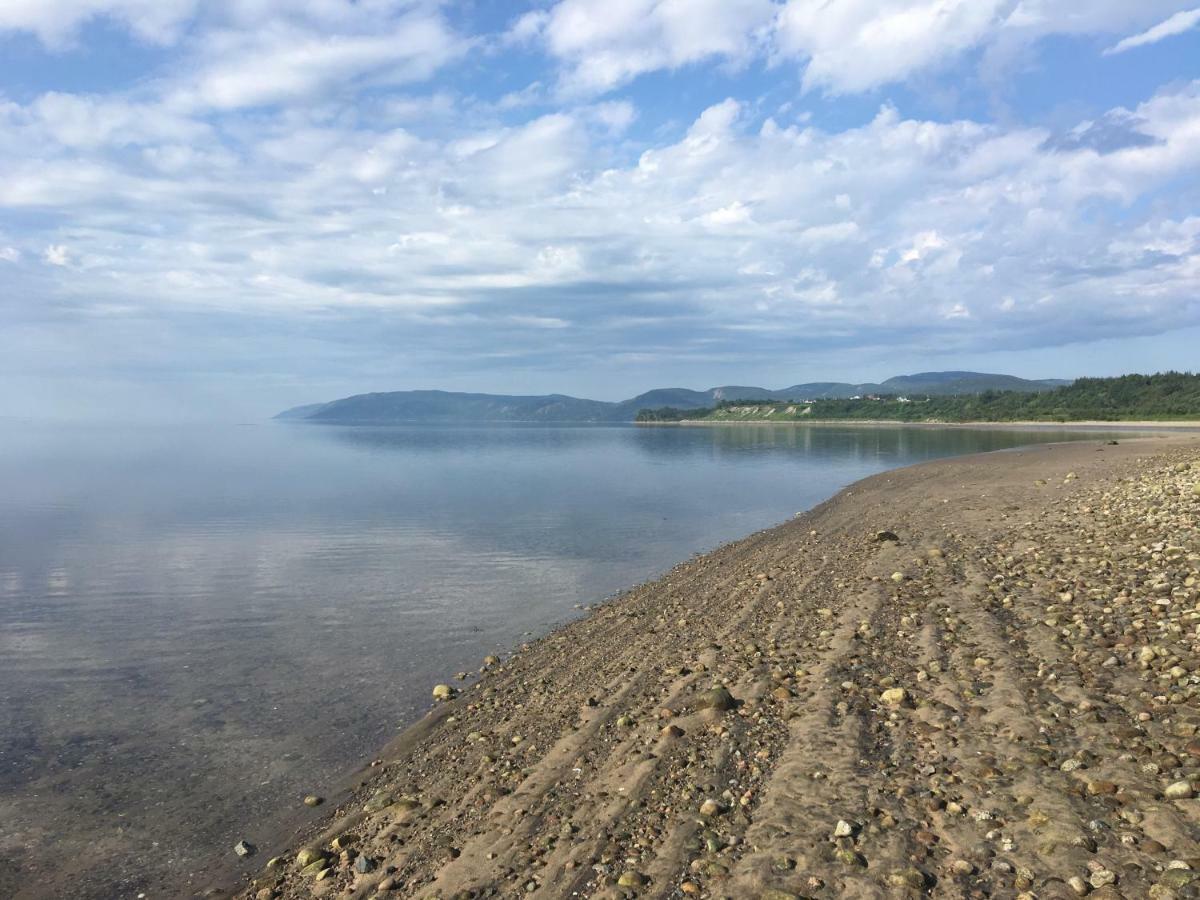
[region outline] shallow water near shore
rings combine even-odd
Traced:
[[[301,797],[321,791],[426,709],[430,685],[581,612],[576,608],[658,574],[690,555],[787,519],[867,474],[928,459],[1050,441],[1099,438],[1081,431],[780,426],[681,428],[503,426],[348,428],[277,424],[214,428],[70,427],[6,423],[0,443],[0,896],[180,896],[204,888],[228,864],[236,841],[261,839],[246,828],[304,813]]]

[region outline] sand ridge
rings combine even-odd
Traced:
[[[1110,444],[1101,440],[954,459],[873,476],[795,520],[685,563],[476,674],[368,767],[322,829],[261,850],[278,856],[242,889],[245,897],[678,897],[751,898],[943,896],[948,897],[1191,897],[1200,881],[1200,707],[1200,543],[1194,527],[1200,508],[1200,437],[1174,436]]]

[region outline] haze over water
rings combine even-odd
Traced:
[[[299,802],[306,793],[322,793],[427,708],[430,686],[577,614],[578,608],[660,573],[688,556],[787,519],[867,474],[921,460],[1050,440],[1097,438],[1080,432],[838,427],[438,427],[348,428],[278,425],[210,428],[72,427],[8,423],[0,446],[0,822],[0,894],[100,896],[174,895],[204,887],[233,863],[232,847],[240,838],[265,845],[252,866],[262,865],[272,836],[244,829],[314,815]]]

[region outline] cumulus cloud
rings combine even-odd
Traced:
[[[839,94],[867,91],[951,64],[968,51],[983,48],[1003,56],[1052,34],[1109,34],[1155,21],[1181,8],[1181,0],[1097,0],[1086,4],[1068,0],[837,0],[600,0],[562,0],[550,8],[530,11],[517,19],[504,38],[519,45],[539,42],[562,66],[562,88],[569,92],[600,93],[614,89],[647,72],[672,69],[710,59],[737,66],[764,57],[793,61],[802,67],[804,87]],[[1178,14],[1145,34],[1147,42],[1194,26],[1193,11]]]
[[[808,59],[803,82],[807,88],[823,87],[839,92],[856,92],[897,80],[947,59],[979,43],[998,24],[1000,12],[1010,4],[1005,0],[847,0],[833,5],[824,0],[790,0],[780,14],[777,33],[779,51]]]
[[[1106,55],[1118,54],[1134,48],[1156,43],[1167,38],[1181,34],[1194,28],[1200,23],[1200,8],[1179,12],[1149,29],[1138,34],[1127,37],[1105,51]]]
[[[179,36],[183,25],[196,12],[197,0],[6,0],[0,7],[0,30],[8,29],[33,33],[45,44],[54,48],[61,48],[73,40],[82,26],[92,20],[106,18],[121,24],[140,39],[159,44],[173,43]]]
[[[51,231],[70,227],[72,257],[88,259],[87,271],[65,268],[58,290],[87,302],[286,314],[314,311],[386,310],[413,328],[451,328],[489,338],[521,321],[566,343],[583,339],[590,354],[631,340],[639,322],[676,322],[681,334],[721,344],[751,330],[774,342],[854,337],[984,327],[989,340],[1044,340],[1049,323],[1070,319],[1073,334],[1104,333],[1136,292],[1141,308],[1179,319],[1200,315],[1186,289],[1200,259],[1193,225],[1142,234],[1126,215],[1096,216],[1098,207],[1121,211],[1200,165],[1200,84],[1158,94],[1134,110],[1118,111],[1154,140],[1099,152],[1089,146],[1053,146],[1045,129],[909,119],[887,106],[867,124],[839,133],[749,119],[742,104],[730,99],[703,111],[679,140],[648,149],[627,166],[604,165],[603,136],[589,129],[590,108],[538,116],[519,126],[473,131],[440,140],[400,130],[374,131],[281,118],[236,153],[165,179],[154,165],[109,162],[89,144],[60,144],[58,156],[6,178],[0,205],[36,210]],[[59,266],[69,262],[65,243],[54,239],[44,259]],[[967,298],[995,298],[994,303],[962,306]],[[1166,320],[1149,313],[1142,327]]]
[[[772,0],[563,0],[548,11],[535,11],[520,18],[510,33],[526,41],[540,36],[548,50],[568,67],[563,86],[570,92],[603,92],[652,70],[677,68],[710,59],[741,63],[756,53],[775,12]]]

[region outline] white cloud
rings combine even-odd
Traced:
[[[1181,34],[1196,27],[1200,22],[1200,8],[1179,12],[1147,30],[1124,39],[1105,51],[1106,55],[1118,54],[1134,48],[1156,43],[1167,38]]]
[[[13,247],[9,246],[4,246],[0,248],[0,260],[11,263],[16,263],[20,261],[21,257],[20,251]]]
[[[5,0],[0,5],[0,28],[34,33],[44,44],[59,49],[74,39],[80,27],[91,20],[106,18],[121,24],[142,40],[162,44],[170,43],[177,39],[183,26],[197,10],[197,0]]]
[[[827,224],[811,226],[803,229],[799,235],[799,240],[812,244],[838,243],[855,239],[861,234],[861,230],[855,221],[842,221]],[[842,200],[845,195],[834,198],[834,204],[842,209]]]
[[[417,11],[370,33],[321,33],[311,28],[278,22],[250,31],[223,31],[206,36],[202,65],[194,77],[182,79],[176,91],[175,105],[231,110],[292,100],[347,86],[366,76],[392,85],[423,80],[466,50],[466,43],[451,32],[439,15]]]
[[[776,38],[780,52],[808,59],[803,81],[806,88],[824,87],[838,93],[863,91],[884,83],[901,80],[932,65],[940,63],[977,44],[997,25],[999,13],[1008,5],[1007,0],[844,0],[833,5],[825,0],[790,0],[780,15]]]
[[[819,88],[835,94],[866,91],[949,65],[967,51],[985,47],[995,60],[1008,58],[1018,49],[1052,34],[1105,34],[1154,21],[1155,16],[1168,14],[1182,5],[1180,0],[1094,0],[1085,4],[1072,0],[905,0],[788,0],[778,19],[773,48],[777,55],[797,58],[804,67],[803,83],[807,90]],[[1169,20],[1176,29],[1186,20],[1177,16]]]
[[[638,75],[659,69],[673,69],[710,59],[742,63],[756,55],[776,9],[770,0],[562,0],[546,13],[534,12],[520,19],[511,33],[527,40],[539,34],[549,51],[566,65],[565,90],[585,93],[602,92],[630,81]]]
[[[701,218],[706,224],[717,227],[742,224],[750,222],[752,218],[751,210],[738,200],[734,200],[731,204],[704,214]]]
[[[1043,37],[1055,34],[1108,34],[1149,24],[1182,8],[1181,0],[1095,0],[1086,4],[1071,0],[748,0],[562,0],[547,10],[535,10],[520,17],[506,35],[506,41],[524,44],[539,40],[562,67],[562,88],[568,92],[601,93],[618,87],[645,73],[713,60],[737,66],[765,56],[794,61],[803,68],[803,86],[835,94],[863,92],[945,67],[970,50],[986,49],[994,67]],[[1181,13],[1119,46],[1149,42],[1196,25],[1195,10]]]
[[[179,165],[169,129],[143,147],[80,141],[72,128],[50,127],[36,102],[6,115],[29,134],[0,145],[0,207],[36,211],[47,263],[87,260],[87,271],[64,265],[54,289],[82,306],[220,308],[281,317],[312,311],[383,310],[414,328],[454,327],[459,335],[500,326],[552,331],[566,341],[591,334],[586,353],[607,352],[601,336],[680,320],[680,335],[713,342],[750,331],[768,339],[871,341],[873,332],[940,334],[939,329],[976,329],[990,341],[1100,332],[1125,317],[1132,296],[1145,311],[1144,327],[1188,318],[1200,256],[1195,216],[1168,220],[1139,210],[1138,200],[1200,169],[1200,83],[1161,93],[1125,115],[1153,140],[1104,153],[1083,145],[1052,148],[1046,130],[907,119],[888,106],[865,125],[838,133],[768,122],[756,128],[744,105],[730,98],[705,110],[678,141],[648,149],[626,166],[612,164],[605,132],[590,126],[596,107],[539,116],[517,126],[479,128],[464,120],[446,137],[420,136],[409,128],[369,128],[295,110],[260,116],[237,146],[226,145],[216,127],[199,130]],[[1043,297],[1046,302],[1005,305],[1006,297]],[[970,298],[969,318],[955,308]],[[70,228],[70,254],[59,235]]]
[[[106,145],[185,143],[196,141],[208,130],[207,126],[158,104],[130,102],[122,99],[51,92],[40,96],[31,106],[27,124],[35,124],[44,130],[46,137],[66,147],[79,148],[96,148]]]
[[[930,230],[916,235],[909,247],[900,254],[900,265],[918,261],[928,256],[935,251],[942,249],[946,246],[946,241],[935,231]]]
[[[60,267],[69,265],[69,255],[68,248],[64,245],[50,245],[45,248],[43,255],[43,259],[47,264]]]
[[[612,101],[594,105],[587,110],[590,117],[614,134],[620,134],[627,130],[637,118],[637,110],[633,103],[626,101]]]

